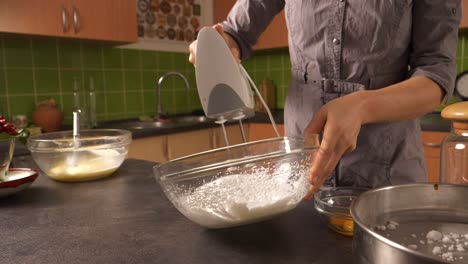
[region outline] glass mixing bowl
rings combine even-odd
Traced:
[[[354,222],[350,212],[351,205],[354,199],[355,199],[362,193],[369,190],[365,188],[345,187],[324,187],[317,192],[314,196],[314,204],[316,209],[319,213],[321,220],[332,230],[340,234],[352,237],[354,229]]]
[[[31,153],[34,160],[41,170],[48,176],[53,179],[61,181],[84,181],[102,178],[110,175],[119,168],[127,155],[129,146],[132,140],[131,133],[125,130],[111,129],[97,129],[93,130],[86,130],[80,131],[80,138],[73,140],[73,131],[66,131],[42,134],[29,137],[27,146]]]
[[[155,176],[168,198],[179,211],[190,220],[202,226],[209,228],[221,228],[241,225],[268,219],[293,209],[302,200],[309,188],[308,173],[311,163],[312,156],[318,148],[318,137],[313,140],[305,140],[297,138],[278,138],[256,141],[208,151],[170,161],[153,167]]]

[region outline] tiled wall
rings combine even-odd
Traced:
[[[88,89],[90,76],[94,79],[97,96],[97,116],[99,121],[129,118],[135,118],[142,115],[154,115],[156,111],[157,97],[157,79],[165,73],[172,70],[180,71],[188,77],[191,87],[188,92],[180,79],[173,77],[164,82],[161,94],[164,107],[170,114],[187,113],[201,108],[195,85],[194,67],[187,61],[188,54],[180,53],[117,49],[100,42],[4,34],[0,36],[0,114],[10,117],[17,114],[26,114],[30,119],[37,101],[50,97],[54,98],[65,114],[65,123],[71,123],[73,100],[73,79],[78,78],[82,89]],[[287,49],[260,51],[259,53],[242,63],[255,82],[259,85],[264,78],[271,78],[277,87],[277,108],[283,108],[290,74],[290,63]],[[457,57],[458,72],[468,69],[468,32],[460,35]]]

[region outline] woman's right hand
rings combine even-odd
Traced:
[[[219,24],[215,24],[213,27],[223,38],[227,44],[237,62],[240,63],[240,50],[237,44],[237,43],[229,34],[225,33],[223,27]],[[189,49],[190,54],[189,57],[189,62],[195,65],[196,55],[197,44],[197,40],[196,40],[190,44]]]

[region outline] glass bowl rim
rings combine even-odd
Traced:
[[[51,147],[47,146],[36,147],[38,146],[32,146],[32,144],[57,142],[66,143],[73,141],[73,130],[66,130],[64,131],[60,131],[35,135],[29,137],[26,145],[28,149],[32,152],[69,151],[69,148],[63,148],[55,146]],[[123,140],[112,142],[107,142],[104,144],[100,144],[92,146],[81,147],[77,150],[93,149],[112,148],[128,145],[132,142],[132,134],[130,131],[122,129],[87,129],[85,130],[81,130],[80,134],[84,136],[88,136],[87,133],[112,132],[116,134],[110,134],[98,135],[99,140],[107,139],[113,140],[121,138]],[[83,137],[85,138],[79,138],[79,142],[91,142],[96,140],[96,137],[89,138]],[[43,138],[44,136],[48,137],[52,137],[56,135],[65,135],[70,137],[62,138]]]
[[[371,190],[371,188],[360,187],[344,186],[341,187],[326,187],[322,188],[314,194],[314,203],[315,207],[318,211],[326,214],[335,216],[338,215],[343,215],[347,214],[339,211],[334,212],[325,209],[327,208],[331,208],[335,210],[343,210],[350,211],[351,206],[337,206],[329,204],[322,199],[326,198],[332,198],[337,196],[338,194],[321,197],[319,197],[322,192],[329,191],[333,192],[334,191],[344,191],[342,190],[354,191],[346,193],[352,195],[356,198],[363,193],[367,191]]]
[[[243,143],[210,150],[189,155],[165,162],[154,166],[153,171],[158,181],[164,181],[168,180],[172,177],[179,175],[189,175],[192,173],[196,173],[213,170],[214,169],[219,169],[230,166],[243,165],[241,164],[257,162],[265,159],[291,155],[304,151],[307,151],[320,148],[318,144],[313,144],[307,145],[307,140],[300,137],[278,137],[248,142]],[[301,148],[296,147],[289,150],[276,151],[262,154],[262,155],[248,156],[241,158],[226,160],[223,162],[219,162],[216,164],[211,164],[185,170],[183,170],[161,176],[156,171],[171,164],[211,154],[223,152],[234,149],[239,149],[251,146],[263,144],[271,142],[280,142],[289,141],[292,140],[304,141],[304,146]]]

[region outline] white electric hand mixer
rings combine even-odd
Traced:
[[[241,130],[243,141],[246,142],[245,133],[242,124],[242,119],[249,118],[255,115],[253,93],[250,87],[249,82],[252,86],[259,97],[267,112],[277,137],[280,137],[276,124],[268,107],[251,78],[241,64],[237,63],[223,38],[216,30],[210,27],[206,27],[198,32],[195,68],[197,87],[203,109],[207,117],[216,119],[216,123],[221,124],[223,131],[226,146],[229,145],[224,123],[230,120],[235,120],[239,122]]]

